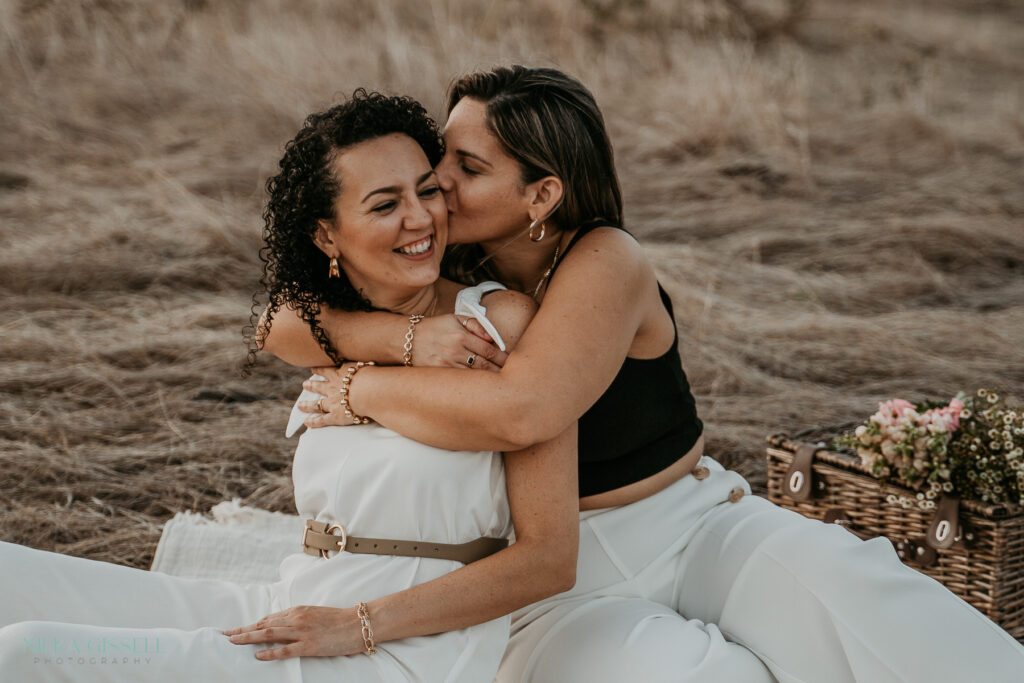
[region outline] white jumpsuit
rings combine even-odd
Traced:
[[[563,683],[662,682],[752,683],[777,680],[786,683],[1021,683],[1024,679],[1024,646],[938,582],[902,564],[886,539],[863,541],[840,527],[808,519],[750,494],[747,481],[706,456],[700,462],[711,471],[702,481],[689,474],[655,495],[629,505],[581,513],[577,582],[573,589],[513,613],[512,637],[497,682]]]
[[[463,566],[450,560],[341,553],[326,559],[301,553],[301,538],[295,537],[297,552],[280,563],[280,580],[272,584],[238,584],[229,581],[182,578],[0,542],[0,681],[55,681],[100,682],[129,681],[282,683],[404,681],[476,683],[493,679],[509,637],[508,616],[455,632],[378,643],[378,654],[260,661],[254,653],[280,644],[235,645],[219,631],[256,622],[260,617],[297,605],[352,607],[436,578]],[[482,536],[507,537],[512,533],[502,458],[494,452],[450,452],[420,444],[374,424],[309,430],[300,437],[292,469],[298,515],[344,524],[351,536],[462,544]],[[318,398],[304,391],[300,401]],[[302,417],[293,410],[293,424]]]

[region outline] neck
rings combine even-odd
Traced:
[[[533,242],[525,235],[503,247],[501,242],[485,242],[480,244],[489,256],[493,254],[490,259],[502,282],[512,289],[532,294],[545,273],[552,265],[556,249],[559,245],[563,235],[562,231],[550,230],[541,242]]]
[[[425,287],[411,292],[387,291],[382,290],[374,291],[364,288],[363,293],[371,302],[374,306],[385,310],[404,315],[418,314],[431,316],[437,308],[438,296],[437,283]]]

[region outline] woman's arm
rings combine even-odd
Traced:
[[[582,238],[553,276],[540,310],[499,373],[458,373],[442,369],[399,369],[370,367],[361,370],[350,388],[349,397],[353,410],[413,439],[444,448],[518,450],[529,444],[550,440],[581,416],[611,384],[642,327],[661,316],[667,320],[657,289],[656,277],[639,244],[622,230],[598,229]],[[306,387],[315,391],[336,393],[337,374],[316,370],[330,379],[328,388],[307,382]],[[305,423],[312,427],[338,423],[339,415],[312,416]]]
[[[506,549],[434,580],[377,600],[368,604],[375,634],[383,641],[460,629],[497,618],[537,601],[573,587],[577,562],[578,532],[577,434],[575,424],[553,440],[505,456],[507,485],[516,541]]]
[[[370,360],[387,365],[403,365],[405,338],[410,322],[408,317],[386,312],[356,312],[340,311],[324,307],[320,314],[320,323],[332,344],[342,357],[360,360]],[[497,370],[504,362],[506,354],[492,344],[489,335],[474,321],[465,328],[454,315],[426,318],[416,326],[412,354],[412,365],[431,367],[461,367],[469,354],[475,354],[479,359],[474,368]],[[332,361],[313,337],[309,326],[297,310],[284,306],[273,315],[269,330],[266,326],[267,310],[262,314],[258,327],[263,350],[293,365],[304,367],[334,365]]]
[[[494,619],[549,596],[569,589],[574,585],[578,548],[578,521],[576,429],[575,424],[555,439],[506,456],[506,479],[516,541],[506,549],[433,580],[370,602],[367,607],[376,643],[460,629]],[[337,608],[302,605],[269,615],[250,625],[222,632],[235,644],[286,643],[282,646],[257,652],[257,658],[268,660],[300,656],[329,656],[358,654],[365,650],[356,608]]]

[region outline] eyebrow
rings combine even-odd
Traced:
[[[469,157],[481,162],[489,167],[493,168],[492,164],[481,157],[477,155],[467,151],[460,149],[456,149],[456,153],[457,155]]]
[[[363,203],[372,196],[376,194],[387,193],[401,193],[401,187],[397,186],[389,186],[373,190],[374,191],[369,192],[360,202]],[[417,179],[416,184],[417,186],[421,184],[431,176],[434,174],[434,170],[432,169]]]

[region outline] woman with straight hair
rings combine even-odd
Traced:
[[[442,316],[428,322],[386,314],[320,311],[326,340],[310,334],[309,320],[278,314],[264,339],[265,349],[296,365],[317,366],[354,358],[407,367],[369,367],[347,386],[342,381],[352,365],[316,369],[325,379],[304,385],[324,399],[302,403],[311,428],[351,423],[346,408],[418,441],[441,447],[511,450],[550,439],[578,420],[579,555],[574,588],[515,612],[511,638],[498,681],[957,681],[1018,682],[1024,667],[1024,647],[941,584],[903,565],[885,539],[864,542],[840,527],[813,521],[750,494],[748,482],[703,454],[703,428],[680,360],[671,303],[637,241],[623,227],[621,195],[602,115],[586,87],[558,70],[516,66],[468,75],[455,81],[449,96],[445,155],[436,170],[449,210],[451,272],[466,281],[491,278],[534,297],[541,306],[513,353],[494,352],[476,323],[461,316]],[[485,368],[494,372],[461,372],[453,368]]]

